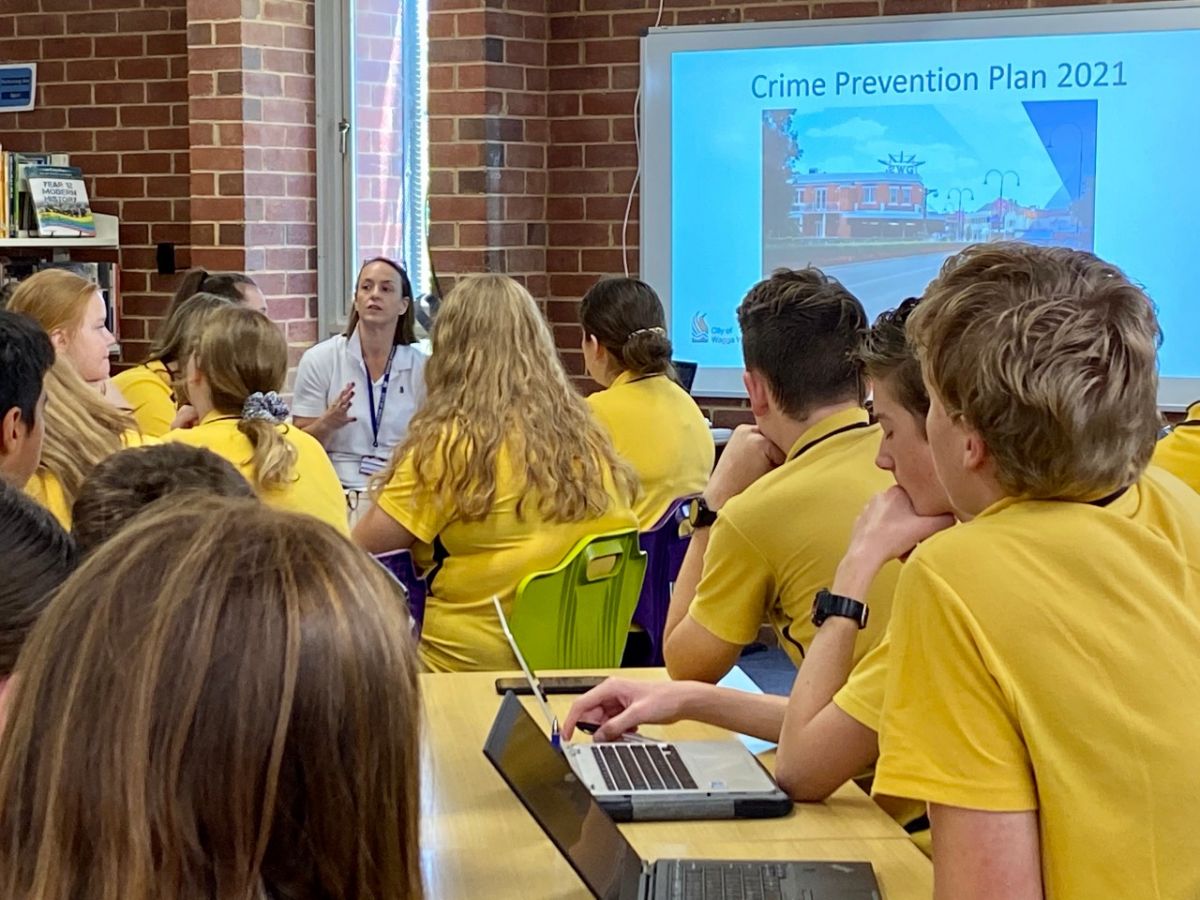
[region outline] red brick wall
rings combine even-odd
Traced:
[[[625,0],[505,0],[503,13],[484,0],[430,0],[431,172],[431,242],[439,272],[450,275],[481,269],[520,273],[545,306],[569,371],[583,373],[577,322],[578,297],[601,275],[623,273],[621,225],[637,163],[632,110],[640,76],[640,35],[657,20],[657,3],[638,4]],[[662,26],[985,10],[1076,4],[1093,0],[749,0],[738,4],[717,0],[665,0]],[[750,418],[744,403],[715,401],[702,403],[717,424],[731,425]],[[628,266],[636,274],[638,258],[638,198],[635,194],[628,233]],[[545,145],[545,198],[537,197],[537,154]],[[526,267],[544,246],[545,271]],[[544,115],[536,97],[536,84],[546,84]],[[520,148],[522,164],[512,165],[512,148]],[[512,203],[516,189],[522,191],[518,206]],[[510,165],[492,167],[501,158]],[[544,198],[544,217],[537,216]]]
[[[179,271],[193,265],[249,272],[263,287],[272,317],[284,325],[295,357],[315,339],[316,193],[313,0],[17,0],[8,0],[0,13],[0,61],[38,61],[38,102],[35,111],[0,115],[0,141],[7,150],[64,151],[83,169],[94,209],[120,217],[122,284],[121,339],[124,360],[140,360],[176,285],[178,275],[157,275],[155,244],[175,242]],[[76,258],[114,258],[111,252],[75,253]]]
[[[38,105],[32,112],[0,114],[0,142],[6,150],[67,152],[84,173],[93,209],[120,217],[123,312],[120,327],[126,353],[136,359],[145,349],[146,341],[173,288],[173,277],[156,275],[155,243],[169,241],[180,244],[180,265],[187,265],[190,227],[186,21],[185,0],[7,0],[0,9],[0,61],[36,61],[38,65]],[[112,252],[78,253],[79,259],[114,259]]]

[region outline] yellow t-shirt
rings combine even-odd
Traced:
[[[463,521],[454,510],[430,501],[417,491],[416,466],[411,454],[403,458],[377,501],[380,508],[422,542],[434,547],[435,565],[431,573],[419,651],[422,661],[432,671],[483,671],[515,668],[517,664],[503,635],[490,598],[498,595],[508,614],[518,582],[527,574],[552,568],[584,537],[636,526],[636,520],[626,501],[617,498],[610,483],[611,506],[601,518],[569,523],[550,523],[538,516],[537,499],[526,490],[524,476],[513,464],[506,444],[498,453],[495,501],[489,514],[481,521]],[[524,518],[517,516],[517,503],[525,498]]]
[[[44,467],[40,467],[24,488],[27,494],[51,512],[64,529],[70,530],[72,523],[72,501],[68,502],[59,478]],[[145,436],[132,429],[123,433],[122,440],[123,448],[129,448],[159,444],[156,438]]]
[[[651,529],[676,499],[702,492],[713,469],[715,449],[710,430],[701,412],[689,395],[664,374],[637,377],[623,371],[608,389],[590,395],[587,399],[592,411],[610,435],[618,455],[631,465],[639,478],[641,491],[633,506],[642,531]]]
[[[724,505],[711,530],[701,578],[689,609],[692,619],[716,637],[733,644],[746,645],[754,639],[763,620],[770,621],[785,651],[798,666],[815,632],[810,620],[815,592],[830,585],[849,542],[852,526],[870,498],[894,484],[891,475],[873,464],[880,442],[880,427],[868,424],[866,411],[854,408],[831,415],[806,431],[791,449],[786,462]],[[871,609],[868,625],[856,640],[855,663],[880,639],[888,623],[898,563],[888,563],[875,579],[865,599]]]
[[[128,369],[114,376],[112,380],[131,407],[134,416],[143,434],[160,438],[167,434],[177,413],[176,401],[169,380],[169,374],[164,364],[158,360]]]
[[[1195,709],[1200,690],[1200,497],[1175,479],[1151,468],[1125,493],[1104,507],[1080,503],[1003,500],[973,520],[934,536],[917,548],[898,581],[875,791],[964,808],[992,811],[1038,811],[1046,898],[1132,897],[1165,900],[1200,897],[1200,871],[1194,828],[1200,804],[1200,718]]]
[[[293,426],[281,424],[276,429],[298,452],[292,481],[284,487],[260,491],[259,496],[266,504],[282,509],[311,515],[333,526],[341,533],[349,535],[345,496],[333,466],[320,443],[313,437]],[[248,437],[238,430],[239,418],[213,412],[206,415],[195,428],[173,430],[164,437],[165,441],[176,441],[208,449],[232,463],[250,483],[255,483],[251,461],[254,453]]]
[[[1189,485],[1196,491],[1200,491],[1200,401],[1189,407],[1185,422],[1179,424],[1157,443],[1152,463],[1169,471]]]

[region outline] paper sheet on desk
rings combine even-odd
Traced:
[[[756,694],[764,693],[740,667],[735,666],[717,683],[719,686]],[[738,738],[750,752],[756,754],[775,749],[777,745],[772,742],[746,735],[738,734]]]

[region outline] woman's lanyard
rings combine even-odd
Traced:
[[[373,385],[369,369],[364,358],[364,368],[366,375],[370,421],[373,438],[373,448],[379,448],[379,436],[390,378],[392,365],[396,350],[396,346],[394,344],[388,357],[379,395],[378,408],[375,403]]]

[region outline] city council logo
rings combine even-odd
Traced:
[[[709,340],[709,326],[706,320],[706,313],[696,313],[693,317],[691,325],[691,339],[692,343],[707,343]]]

